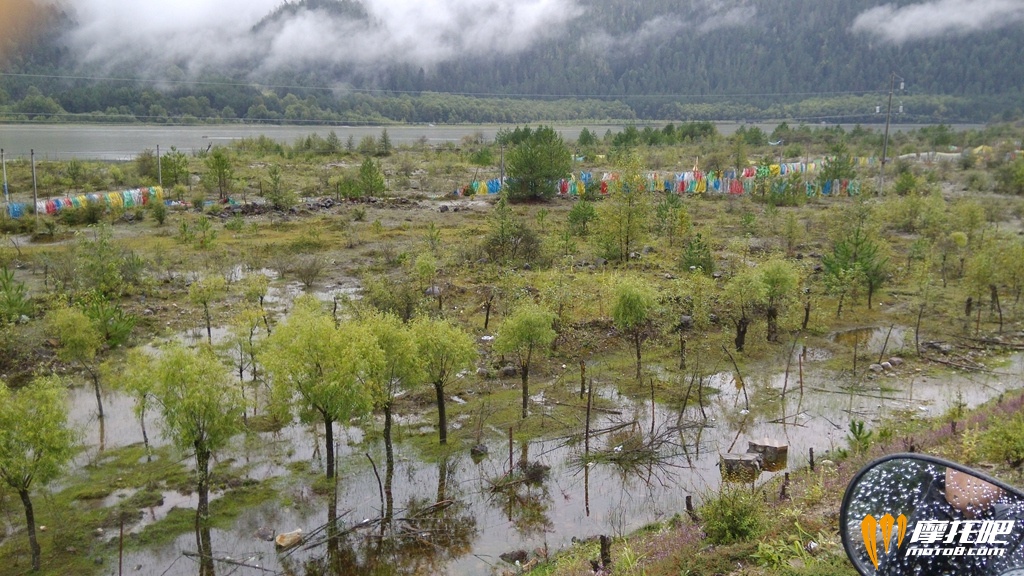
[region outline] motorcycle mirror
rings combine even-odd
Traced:
[[[847,556],[861,575],[872,576],[971,574],[986,576],[1024,576],[1024,493],[984,474],[948,461],[920,454],[894,454],[871,462],[856,474],[845,492],[840,513],[840,533]]]

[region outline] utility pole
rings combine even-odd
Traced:
[[[35,231],[38,231],[38,227],[39,219],[37,181],[34,154],[34,149],[30,149],[31,168],[33,187],[33,211],[35,219]]]
[[[3,176],[2,185],[2,189],[5,200],[8,204],[10,203],[6,167],[6,162],[4,154],[4,150],[0,147],[0,164],[2,164],[2,170]]]
[[[887,159],[888,138],[893,96],[896,78],[900,78],[900,90],[904,90],[904,84],[905,80],[894,72],[891,72],[890,85],[888,100],[886,119],[883,142],[883,148],[879,175],[878,180],[878,188],[877,193],[880,194],[883,192],[885,167]]]

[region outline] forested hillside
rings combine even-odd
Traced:
[[[524,25],[528,15],[482,3],[479,12],[451,13],[433,37],[367,0],[304,0],[283,4],[252,22],[243,34],[220,48],[214,36],[206,49],[175,51],[173,35],[165,31],[166,49],[155,39],[111,46],[108,51],[81,44],[87,14],[53,8],[35,34],[0,52],[4,58],[0,87],[0,111],[7,120],[66,113],[107,120],[182,121],[237,118],[255,121],[336,122],[526,122],[539,119],[620,118],[687,120],[782,118],[809,121],[880,121],[893,71],[905,80],[905,90],[896,92],[897,104],[904,103],[904,121],[982,121],[1019,114],[1024,70],[1018,47],[1024,44],[1019,11],[985,10],[985,1],[965,2],[953,10],[951,2],[882,4],[877,0],[797,0],[761,3],[752,0],[682,1],[571,0],[526,3],[548,20]],[[969,16],[955,22],[957,8]],[[508,20],[507,30],[494,23]]]

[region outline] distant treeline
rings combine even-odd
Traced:
[[[868,96],[839,96],[760,105],[740,102],[687,104],[664,96],[654,109],[650,98],[641,105],[628,100],[576,99],[539,100],[504,98],[482,98],[436,93],[413,95],[374,95],[358,94],[336,97],[328,93],[308,93],[301,97],[291,92],[279,94],[230,86],[166,93],[148,87],[99,84],[46,93],[36,87],[0,89],[0,122],[36,122],[192,124],[234,122],[277,124],[303,124],[492,123],[569,122],[579,120],[604,120],[749,121],[778,119],[807,123],[884,123],[886,110],[876,111],[875,98]],[[903,98],[903,113],[893,110],[892,121],[907,123],[984,122],[995,119],[1010,120],[1017,116],[1000,97],[918,96]],[[1003,113],[992,119],[978,111],[1004,109]]]
[[[239,121],[277,123],[343,124],[403,122],[464,123],[517,123],[587,119],[699,121],[784,119],[810,123],[884,122],[892,72],[905,79],[905,90],[896,90],[894,108],[904,122],[956,123],[1014,119],[1022,115],[1024,60],[1019,57],[1024,30],[994,26],[990,31],[890,44],[850,30],[855,17],[880,3],[876,0],[800,0],[752,3],[750,17],[739,23],[710,17],[698,5],[668,1],[581,0],[587,17],[575,19],[554,37],[513,54],[499,55],[486,50],[440,62],[428,69],[402,62],[380,63],[371,74],[340,61],[267,74],[250,83],[260,62],[239,62],[229,70],[191,78],[173,65],[156,78],[140,64],[111,70],[82,66],[61,40],[76,23],[65,13],[52,21],[50,29],[0,62],[0,121],[49,120],[174,123]],[[262,25],[334,2],[340,13],[362,18],[359,1],[301,0],[268,15]],[[132,80],[143,74],[164,85]],[[333,89],[341,84],[352,88],[347,94]]]

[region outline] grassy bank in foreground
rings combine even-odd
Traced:
[[[837,531],[842,496],[853,475],[871,460],[889,453],[915,451],[944,458],[978,469],[1015,487],[1024,484],[1024,470],[1019,466],[1024,455],[1024,389],[1002,395],[971,412],[956,410],[935,419],[905,423],[883,422],[877,430],[848,436],[850,450],[838,451],[827,460],[819,460],[814,469],[807,468],[790,473],[787,481],[779,477],[752,490],[748,487],[727,487],[708,497],[692,516],[681,512],[667,522],[646,527],[611,544],[612,574],[632,576],[703,575],[857,575],[845,554]],[[579,576],[596,574],[592,563],[600,560],[600,545],[596,538],[579,543],[525,573],[531,576]]]

